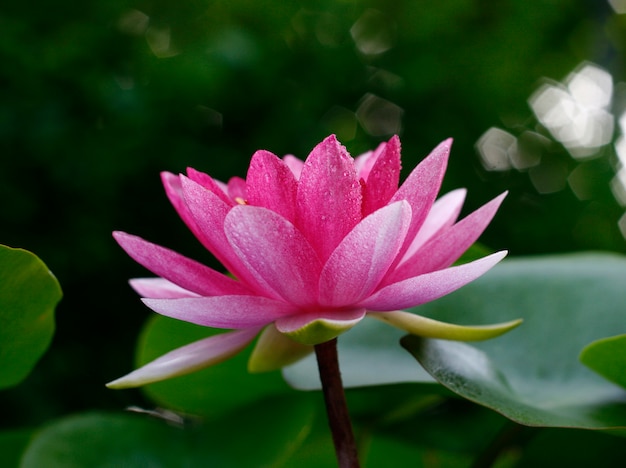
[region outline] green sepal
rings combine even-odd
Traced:
[[[304,345],[313,345],[332,340],[350,329],[361,320],[361,316],[357,319],[353,320],[341,320],[343,321],[322,318],[316,319],[309,322],[305,325],[297,329],[290,331],[280,331],[285,335],[295,341]]]
[[[258,373],[271,371],[280,369],[288,365],[293,364],[313,351],[313,347],[295,341],[277,330],[273,324],[265,328],[261,333],[253,350],[248,363],[248,371],[252,373]]]
[[[442,322],[415,314],[402,311],[393,311],[380,313],[374,312],[369,312],[368,315],[414,335],[423,337],[459,341],[480,341],[490,339],[501,335],[509,331],[523,323],[521,319],[496,324],[475,326],[466,326],[453,324]]]

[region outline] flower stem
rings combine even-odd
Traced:
[[[337,338],[329,341],[315,345],[315,349],[327,413],[329,426],[331,431],[339,468],[359,468],[359,463],[355,440],[347,407],[344,389],[342,384],[338,361],[337,346]]]

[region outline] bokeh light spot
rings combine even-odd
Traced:
[[[358,120],[366,132],[373,136],[385,136],[400,133],[402,126],[403,109],[390,101],[379,97],[373,94],[368,93],[363,98],[357,109],[356,114]]]
[[[515,136],[499,128],[491,127],[480,138],[476,144],[476,148],[481,158],[481,162],[486,169],[492,171],[505,171],[511,169],[511,155],[517,151],[517,140]]]
[[[380,11],[372,9],[368,9],[363,14],[354,24],[350,30],[351,35],[355,43],[358,50],[365,55],[378,55],[384,53],[392,47],[393,43],[393,35],[388,21]]]
[[[542,123],[555,139],[563,144],[575,159],[586,159],[598,156],[600,148],[610,143],[614,128],[614,119],[609,110],[612,101],[613,89],[612,77],[609,73],[593,64],[585,63],[568,75],[564,83],[547,83],[540,87],[529,99],[529,103],[538,120]]]
[[[615,12],[615,13],[620,14],[626,14],[626,0],[608,0],[608,2]]]
[[[557,160],[552,160],[548,161],[543,161],[542,164],[534,167],[529,170],[529,176],[533,185],[538,193],[543,194],[548,194],[557,192],[566,187],[568,174],[566,165],[562,162]]]
[[[156,26],[149,26],[145,33],[146,40],[153,54],[158,58],[165,58],[172,57],[180,53],[172,46],[171,35],[171,30],[169,26],[158,27]]]

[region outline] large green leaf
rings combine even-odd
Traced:
[[[40,431],[23,455],[21,468],[147,467],[162,468],[197,467],[209,467],[280,466],[298,450],[310,431],[313,423],[314,413],[313,405],[307,403],[301,396],[296,399],[276,399],[266,404],[259,404],[242,408],[210,423],[186,422],[183,427],[173,422],[137,414],[119,414],[91,413],[68,417],[52,424]]]
[[[626,391],[597,375],[578,361],[578,355],[585,345],[626,328],[626,289],[623,282],[626,277],[626,259],[621,256],[602,254],[577,254],[506,261],[475,282],[448,296],[419,308],[416,312],[451,322],[479,323],[516,318],[524,318],[522,326],[499,338],[474,345],[409,336],[403,339],[403,344],[436,379],[457,394],[498,411],[513,420],[526,425],[570,427],[593,429],[626,427]]]
[[[606,378],[626,388],[626,335],[619,335],[621,336],[610,337],[598,340],[590,344],[584,348],[580,356],[581,362]]]
[[[48,347],[54,332],[54,310],[62,295],[58,281],[39,258],[30,252],[24,250],[0,246],[0,388],[10,387],[17,384],[25,378]]]
[[[250,374],[247,370],[247,362],[251,351],[249,346],[246,350],[232,358],[214,366],[183,376],[145,386],[143,390],[152,400],[163,406],[180,411],[211,417],[217,416],[240,406],[279,394],[291,393],[278,371],[259,374]],[[140,338],[137,351],[137,366],[142,365],[176,348],[223,331],[198,326],[185,322],[156,315],[148,320]]]

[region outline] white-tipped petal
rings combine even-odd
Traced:
[[[501,251],[469,263],[421,275],[394,283],[382,288],[366,299],[362,301],[359,305],[369,310],[382,312],[398,310],[416,306],[437,299],[454,291],[469,283],[482,275],[495,265],[506,256],[507,251]]]
[[[356,303],[369,295],[379,284],[394,260],[404,241],[411,219],[411,207],[406,201],[400,201],[379,209],[361,221],[342,241],[332,254],[322,270],[320,278],[320,301],[323,306],[340,307]]]
[[[160,357],[125,376],[108,383],[107,387],[114,389],[120,389],[137,387],[190,373],[221,362],[240,352],[254,337],[259,332],[260,328],[250,328],[243,330],[224,333],[206,338],[174,350]]]
[[[137,278],[129,280],[129,282],[132,288],[141,296],[145,298],[159,298],[164,299],[173,298],[198,297],[198,294],[189,291],[163,278]]]

